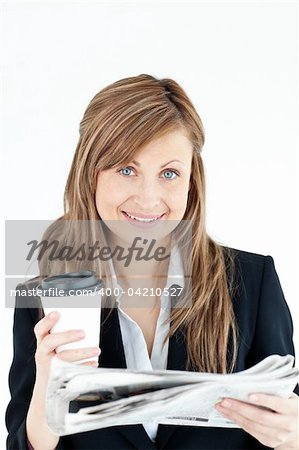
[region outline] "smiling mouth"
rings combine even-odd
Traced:
[[[123,214],[127,217],[138,222],[147,223],[154,222],[160,219],[164,216],[165,213],[164,213],[160,216],[153,218],[143,218],[135,216],[134,216],[130,214],[125,211],[122,211]]]

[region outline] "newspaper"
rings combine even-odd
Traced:
[[[127,369],[118,369],[96,368],[65,362],[56,357],[52,358],[51,370],[46,399],[48,425],[56,435],[61,436],[113,426],[135,424],[151,421],[161,424],[240,428],[237,424],[222,416],[213,406],[225,396],[248,402],[249,393],[258,392],[289,398],[297,383],[298,369],[294,367],[294,356],[271,355],[252,367],[243,371],[230,374],[222,374],[167,370],[143,371],[134,371]]]

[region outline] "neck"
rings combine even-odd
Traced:
[[[163,288],[166,284],[170,257],[170,236],[166,236],[163,240],[156,241],[153,246],[153,242],[151,245],[150,258],[138,260],[136,258],[136,254],[133,254],[130,264],[126,266],[126,260],[124,259],[117,258],[117,256],[113,256],[113,263],[115,272],[120,284],[123,289],[133,288],[135,290],[139,288],[155,288],[159,287]],[[115,234],[110,234],[109,240],[112,251],[117,245],[125,250],[124,254],[127,254],[131,245],[118,238]],[[157,249],[162,247],[165,250],[162,257],[159,258],[153,257]],[[145,255],[149,248],[150,242],[143,250],[142,255]],[[167,258],[164,257],[169,254]]]

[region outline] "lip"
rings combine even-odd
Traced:
[[[143,219],[156,219],[162,217],[163,214],[165,214],[165,213],[159,214],[161,215],[149,215],[141,213],[135,213],[132,211],[123,211],[121,212],[125,212],[131,215],[132,216]]]
[[[130,223],[136,227],[145,229],[152,228],[156,227],[163,219],[165,215],[165,213],[164,213],[160,216],[155,216],[159,218],[151,222],[139,222],[138,220],[132,219],[128,216],[126,215],[124,211],[121,211],[124,218]],[[153,216],[151,217],[143,217],[146,218],[152,218]],[[138,217],[137,214],[136,217]]]

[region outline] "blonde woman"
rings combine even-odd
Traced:
[[[192,223],[192,253],[186,256],[180,250],[170,254],[182,278],[186,272],[188,256],[191,264],[192,287],[187,283],[182,287],[192,301],[188,308],[162,308],[162,298],[156,297],[154,307],[138,308],[118,301],[115,308],[105,308],[99,348],[92,349],[69,350],[59,353],[59,358],[77,363],[89,356],[99,354],[99,367],[190,370],[226,373],[246,369],[270,354],[294,354],[292,319],[280,285],[272,257],[229,248],[215,242],[207,233],[205,223],[205,178],[201,153],[204,142],[204,130],[201,120],[192,103],[180,85],[171,79],[159,79],[146,74],[120,80],[102,89],[90,102],[80,124],[80,136],[65,189],[64,215],[57,220],[82,221],[102,221],[107,227],[107,240],[115,245],[124,244],[124,237],[117,234],[112,224],[134,221],[155,220],[177,223],[184,221]],[[222,428],[158,425],[152,422],[126,426],[117,426],[57,438],[48,427],[45,414],[45,395],[51,359],[60,345],[81,340],[88,324],[82,323],[82,329],[49,334],[60,315],[43,316],[42,308],[16,308],[14,318],[14,356],[9,377],[11,398],[6,414],[8,432],[7,449],[37,450],[80,449],[251,449],[275,448],[281,450],[298,449],[297,423],[298,419],[298,385],[289,399],[260,394],[249,403],[228,399],[215,407],[220,413],[236,422],[241,428]],[[148,287],[165,286],[168,266],[159,264],[153,259],[146,266],[148,277],[144,284]],[[127,267],[115,258],[112,264],[124,287],[136,287]],[[109,284],[111,274],[101,261],[92,262],[92,269]],[[51,267],[42,267],[42,275],[53,273]],[[28,289],[38,280],[32,279],[24,287]]]

